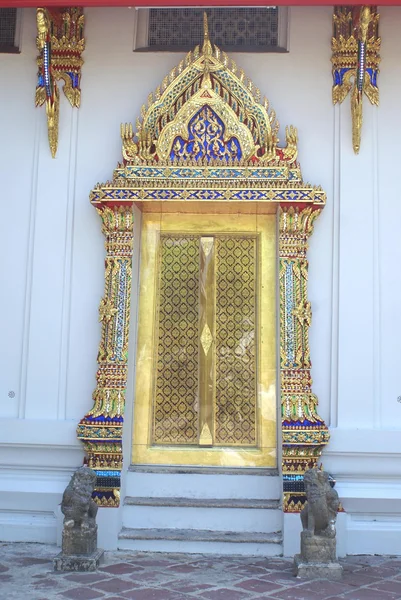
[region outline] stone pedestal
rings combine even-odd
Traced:
[[[104,553],[102,549],[97,549],[97,525],[90,528],[73,527],[69,528],[64,528],[62,535],[62,551],[54,560],[54,571],[95,571],[99,565]]]
[[[297,577],[310,579],[315,578],[325,578],[339,580],[342,578],[342,568],[336,559],[336,539],[322,536],[310,536],[304,530],[301,534],[301,554],[296,555],[294,559],[294,570]]]
[[[56,571],[76,571],[85,572],[96,571],[102,560],[104,552],[102,549],[99,549],[90,554],[73,555],[75,554],[66,555],[62,552],[53,559],[54,569]]]
[[[97,548],[97,532],[98,528],[96,524],[93,528],[83,528],[79,527],[65,528],[62,533],[62,552],[67,555],[74,554],[92,554]]]

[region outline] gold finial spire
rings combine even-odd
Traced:
[[[203,66],[204,74],[202,82],[202,88],[211,88],[210,71],[210,58],[213,54],[212,46],[209,37],[208,19],[206,10],[203,15],[204,19],[204,38],[201,52],[202,52],[204,58],[203,62]]]
[[[209,24],[207,21],[207,12],[205,11],[203,11],[203,43],[205,43],[209,38]]]
[[[208,56],[212,55],[212,48],[209,37],[208,19],[206,11],[205,10],[203,14],[204,28],[204,38],[203,42],[202,51],[203,54]]]
[[[362,42],[366,42],[367,38],[369,24],[371,20],[372,16],[371,14],[371,10],[369,6],[364,6],[361,8],[360,17],[360,39]]]
[[[209,40],[208,22],[207,12],[205,10],[203,14],[204,28],[204,40],[205,42],[208,38]]]

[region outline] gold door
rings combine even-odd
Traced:
[[[145,214],[143,218],[141,258],[139,322],[134,421],[133,462],[148,464],[220,465],[233,466],[276,466],[276,368],[275,345],[275,217],[271,215],[175,215]]]

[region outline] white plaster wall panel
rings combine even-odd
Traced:
[[[10,510],[0,509],[0,542],[31,542],[49,544],[56,544],[57,524],[54,512],[40,511],[35,511],[31,508],[29,512],[25,512],[14,508]]]
[[[64,469],[61,464],[56,468],[38,469],[22,468],[6,469],[0,468],[1,479],[2,483],[0,493],[0,541],[17,541],[49,543],[56,543],[57,523],[56,516],[63,492],[71,476],[72,469]]]
[[[393,477],[397,482],[401,476],[401,465],[399,449],[399,431],[363,429],[353,429],[337,428],[331,430],[331,437],[330,444],[324,452],[323,461],[325,468],[336,476],[337,480],[351,481],[356,479],[361,480],[367,480],[371,478],[379,478],[383,477],[390,481]]]
[[[330,210],[332,222],[332,265],[331,272],[332,276],[331,295],[331,322],[330,375],[330,398],[329,417],[326,422],[330,428],[336,428],[338,424],[338,383],[339,351],[339,284],[340,254],[339,250],[340,244],[340,208],[341,184],[340,180],[341,166],[341,139],[340,106],[337,104],[334,108],[333,149],[333,178],[332,199],[331,206],[325,209]]]
[[[401,127],[400,99],[401,95],[401,65],[399,59],[401,55],[401,41],[398,25],[401,19],[401,7],[383,7],[380,11],[380,34],[382,38],[382,53],[383,63],[381,69],[379,82],[380,88],[380,106],[378,112],[378,132],[379,194],[378,235],[380,246],[380,254],[378,291],[380,292],[380,319],[379,326],[381,334],[378,351],[380,355],[380,396],[377,400],[383,429],[399,429],[401,425],[401,403],[396,401],[401,394],[400,366],[401,356],[401,320],[399,316],[401,292],[401,238],[399,212],[401,197],[399,178],[401,151],[399,143],[399,134]]]
[[[0,69],[2,80],[0,88],[0,105],[4,108],[0,112],[0,127],[2,143],[1,157],[2,213],[0,224],[0,234],[4,250],[1,257],[0,280],[1,298],[0,327],[3,342],[0,349],[0,416],[6,418],[17,417],[22,391],[20,383],[22,357],[23,329],[25,308],[29,310],[30,289],[29,282],[29,242],[30,228],[34,226],[35,176],[37,121],[34,104],[34,92],[36,84],[36,72],[32,67],[35,55],[35,29],[29,15],[34,12],[26,10],[23,21],[21,47],[21,54],[0,54]],[[8,398],[8,391],[15,391],[15,398]],[[29,304],[25,307],[25,301]]]
[[[401,524],[399,520],[399,515],[393,515],[384,520],[380,514],[376,513],[375,514],[365,515],[360,519],[355,519],[355,515],[349,515],[346,531],[347,541],[347,554],[371,554],[382,555],[401,555],[401,547],[400,540]]]
[[[74,226],[73,249],[73,263],[71,299],[71,316],[69,334],[68,362],[67,397],[66,418],[78,422],[92,406],[92,395],[96,382],[95,378],[97,367],[96,359],[101,330],[98,318],[98,306],[103,293],[104,271],[104,240],[101,230],[101,221],[93,207],[89,204],[88,191],[83,192],[77,185]]]
[[[368,428],[373,426],[374,418],[374,391],[373,370],[374,364],[373,327],[373,240],[374,228],[372,212],[373,195],[372,188],[373,181],[372,162],[374,149],[372,132],[374,108],[364,101],[364,126],[360,154],[355,156],[352,146],[350,106],[348,97],[340,108],[341,117],[340,208],[339,293],[339,343],[338,426],[347,428],[354,427]]]
[[[2,419],[0,422],[0,446],[3,452],[7,453],[13,446],[16,447],[20,444],[42,449],[54,447],[65,449],[72,451],[76,448],[81,449],[81,444],[77,441],[75,432],[76,422],[71,420],[67,421],[15,419]],[[17,454],[15,464],[24,465]],[[1,459],[0,464],[6,465],[9,462]],[[28,465],[35,464],[28,458]],[[52,457],[49,455],[49,464],[51,464]]]
[[[68,204],[69,162],[71,140],[72,108],[61,94],[59,144],[56,158],[52,159],[47,138],[47,121],[44,109],[42,113],[41,126],[43,132],[40,139],[40,157],[39,161],[35,235],[33,250],[33,274],[31,306],[25,416],[29,419],[36,418],[57,418],[61,351],[61,338],[63,303],[68,300],[70,290],[64,286],[64,272],[68,217]]]

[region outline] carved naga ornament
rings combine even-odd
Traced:
[[[286,145],[280,148],[278,137],[279,126],[274,112],[255,86],[228,56],[211,43],[205,16],[203,44],[189,53],[148,98],[134,129],[130,123],[121,126],[123,162],[115,169],[112,181],[96,185],[89,197],[101,216],[106,239],[105,292],[100,304],[101,336],[98,355],[97,385],[93,397],[93,406],[78,424],[78,438],[83,441],[88,457],[88,465],[96,471],[98,478],[94,498],[100,506],[119,506],[122,462],[122,437],[128,364],[128,342],[133,242],[133,204],[144,210],[180,213],[194,206],[207,213],[230,203],[230,209],[252,211],[257,215],[279,213],[280,356],[285,510],[300,511],[304,502],[303,473],[312,464],[316,464],[329,437],[327,428],[317,411],[317,398],[312,391],[308,331],[311,321],[311,307],[307,297],[308,264],[306,255],[308,238],[312,234],[314,222],[325,204],[326,196],[322,189],[303,182],[297,158],[297,130],[293,127],[286,128]]]

